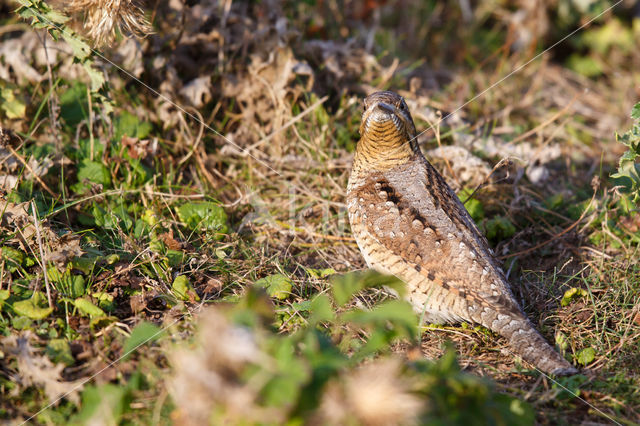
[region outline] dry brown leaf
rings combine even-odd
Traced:
[[[72,258],[81,256],[85,253],[80,246],[80,236],[72,234],[66,234],[50,244],[51,251],[45,257],[46,261],[60,264],[64,264]]]
[[[426,153],[430,158],[438,160],[447,160],[457,180],[452,180],[448,179],[447,182],[456,190],[460,189],[458,182],[464,186],[474,187],[483,183],[486,177],[490,174],[491,170],[483,160],[477,157],[464,148],[456,146],[446,145],[431,150]],[[450,178],[448,166],[440,169],[444,172],[446,178]]]
[[[66,398],[75,404],[79,404],[79,393],[83,387],[81,381],[64,381],[61,374],[65,366],[61,364],[53,364],[48,357],[38,354],[38,350],[31,346],[30,342],[35,336],[28,330],[19,336],[14,335],[4,338],[0,344],[3,352],[16,359],[17,363],[17,375],[19,379],[19,385],[16,389],[18,392],[28,386],[34,385],[43,388],[50,403],[57,405],[62,398]]]

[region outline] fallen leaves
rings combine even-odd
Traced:
[[[12,361],[16,361],[17,367],[14,373],[14,378],[17,384],[16,391],[18,392],[26,387],[34,385],[42,387],[50,403],[57,405],[63,397],[75,403],[79,404],[79,393],[82,389],[82,384],[75,381],[65,381],[62,375],[65,365],[61,363],[55,364],[45,355],[41,355],[39,350],[32,346],[31,341],[36,337],[28,330],[20,335],[12,335],[4,338],[0,343],[0,347],[5,356],[2,362],[5,366],[10,366]]]

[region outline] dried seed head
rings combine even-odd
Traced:
[[[72,0],[65,3],[65,10],[70,13],[80,13],[84,15],[83,26],[86,32],[86,36],[93,40],[97,46],[105,45],[113,40],[117,32],[127,35],[132,35],[138,37],[145,37],[153,32],[152,28],[146,17],[142,8],[135,0]]]

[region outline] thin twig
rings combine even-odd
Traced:
[[[6,148],[8,148],[12,155],[20,161],[23,165],[34,177],[38,182],[52,197],[56,198],[59,196],[53,192],[42,180],[29,165],[26,160],[11,147],[12,146],[7,145]]]
[[[493,168],[489,174],[485,177],[481,183],[476,186],[472,192],[462,203],[464,205],[475,195],[477,191],[485,186],[492,175],[500,168],[504,165],[508,165],[512,163],[510,157],[507,157],[500,160]]]
[[[594,201],[597,191],[594,191],[592,198],[587,206],[584,210],[579,218],[571,225],[565,229],[548,240],[542,242],[528,249],[502,256],[498,258],[502,260],[521,255],[529,253],[556,240],[570,231],[576,227],[584,218],[589,209]]]
[[[542,123],[530,130],[524,133],[508,142],[508,144],[514,144],[536,133],[556,120],[561,116],[566,113],[569,109],[577,100],[580,94],[576,94],[568,104],[558,111],[548,119]]]

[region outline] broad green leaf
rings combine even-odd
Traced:
[[[142,220],[147,224],[150,226],[154,226],[158,224],[159,223],[159,219],[157,214],[156,213],[153,209],[146,209],[143,214],[142,216]]]
[[[126,341],[123,348],[123,354],[127,357],[141,346],[148,343],[158,340],[165,332],[155,325],[149,322],[143,321],[136,326],[132,331],[130,336]]]
[[[174,268],[180,266],[188,261],[186,253],[182,251],[170,249],[166,251],[166,255],[169,262],[169,266]]]
[[[11,296],[10,291],[6,289],[1,289],[0,292],[0,311],[1,313],[6,300]]]
[[[51,339],[47,345],[46,352],[49,358],[55,363],[63,363],[67,365],[72,365],[75,361],[72,354],[68,341],[65,339]]]
[[[91,273],[96,264],[101,258],[100,256],[84,256],[80,257],[75,257],[71,262],[73,269],[80,271],[86,274]]]
[[[105,311],[110,312],[115,308],[114,300],[114,296],[105,292],[95,292],[91,294],[98,302],[98,306]]]
[[[42,292],[34,292],[31,298],[25,300],[14,302],[12,306],[13,310],[19,315],[35,320],[40,320],[49,316],[53,311],[53,307],[48,307],[46,299]]]
[[[60,114],[67,125],[73,128],[79,124],[83,120],[87,120],[89,117],[89,107],[87,95],[87,89],[85,85],[77,82],[60,96]]]
[[[516,228],[510,220],[505,217],[501,216],[497,216],[489,220],[485,223],[484,227],[486,231],[486,235],[487,239],[492,240],[502,240],[510,237],[515,234]]]
[[[84,159],[81,163],[78,169],[77,178],[81,182],[85,179],[95,183],[101,184],[106,186],[111,184],[111,176],[108,168],[100,163]]]
[[[581,288],[574,288],[576,287],[566,290],[561,300],[561,306],[568,306],[572,301],[581,297],[588,297],[588,292]]]
[[[212,231],[220,234],[219,239],[228,231],[227,222],[227,214],[221,206],[213,202],[191,202],[178,207],[177,212],[180,219],[188,227],[193,230],[199,230],[204,229],[208,231]]]
[[[329,298],[326,294],[320,294],[311,301],[311,316],[309,320],[310,324],[315,324],[319,322],[331,321],[335,319],[335,314],[331,305],[331,302]]]
[[[410,304],[403,300],[393,300],[382,303],[371,310],[351,310],[341,315],[341,319],[346,322],[350,322],[364,326],[369,326],[376,327],[386,322],[390,322],[400,329],[398,331],[406,333],[406,337],[412,337],[417,335],[418,331],[418,318]]]
[[[92,317],[97,317],[106,316],[105,312],[94,304],[89,299],[85,298],[79,298],[74,300],[74,304],[77,309],[83,314]]]
[[[391,289],[401,297],[406,293],[406,286],[402,281],[395,277],[390,275],[384,275],[372,270],[362,272],[353,272],[342,275],[333,276],[331,280],[334,299],[339,306],[346,304],[357,293],[365,288],[378,287],[386,287]]]
[[[9,246],[2,246],[0,249],[0,259],[6,262],[5,267],[11,272],[16,271],[19,267],[23,265],[25,260],[26,256],[22,251]]]
[[[484,209],[482,203],[478,200],[474,198],[469,198],[473,192],[473,190],[469,188],[465,188],[457,194],[461,201],[465,202],[464,206],[467,211],[476,223],[480,223],[484,219],[485,215]]]
[[[70,272],[72,271],[67,271],[63,276],[60,286],[64,291],[65,295],[72,298],[79,298],[85,294],[85,289],[86,285],[84,277],[81,275],[77,275]]]
[[[124,135],[135,138],[142,139],[146,138],[150,133],[152,129],[152,125],[148,122],[140,122],[137,117],[127,111],[123,111],[120,115],[116,117],[114,121],[115,127],[115,140],[120,141]]]
[[[596,353],[595,349],[591,347],[587,347],[578,352],[577,356],[577,360],[580,364],[585,366],[589,364],[594,361]]]
[[[91,65],[89,61],[83,63],[83,67],[87,73],[90,79],[91,83],[91,92],[97,92],[102,87],[105,82],[104,74],[99,70],[95,68]]]
[[[68,424],[106,424],[115,425],[120,424],[120,420],[124,412],[129,409],[129,402],[127,396],[127,389],[119,385],[107,383],[99,386],[90,385],[85,388],[82,393],[82,400],[81,409],[78,414],[71,418]],[[110,419],[105,423],[105,418]]]
[[[59,11],[53,9],[49,9],[45,14],[46,18],[50,21],[57,24],[63,24],[67,22],[70,18],[64,14]]]
[[[289,278],[282,274],[276,274],[260,279],[254,285],[264,288],[269,296],[277,299],[282,300],[286,299],[291,293],[293,283]]]
[[[177,298],[184,301],[194,300],[199,301],[200,299],[194,290],[192,285],[186,276],[180,275],[175,278],[172,285],[172,289]]]
[[[12,321],[12,327],[17,330],[24,330],[31,329],[33,321],[29,318],[25,316],[13,316]]]
[[[593,57],[587,56],[582,56],[579,54],[574,54],[569,57],[567,62],[567,66],[571,69],[579,74],[583,75],[587,77],[595,77],[601,75],[603,72],[603,67],[598,59]]]
[[[24,118],[26,111],[26,105],[16,97],[13,90],[9,87],[0,88],[0,107],[6,114],[7,118],[11,119]]]
[[[65,41],[71,48],[75,57],[81,61],[85,59],[91,54],[91,50],[89,46],[76,35],[71,33],[68,29],[67,31],[62,31],[62,36]]]
[[[333,275],[337,272],[332,268],[318,269],[310,268],[306,268],[305,266],[305,270],[310,277],[313,278],[318,278],[316,279],[324,278],[331,275]]]

